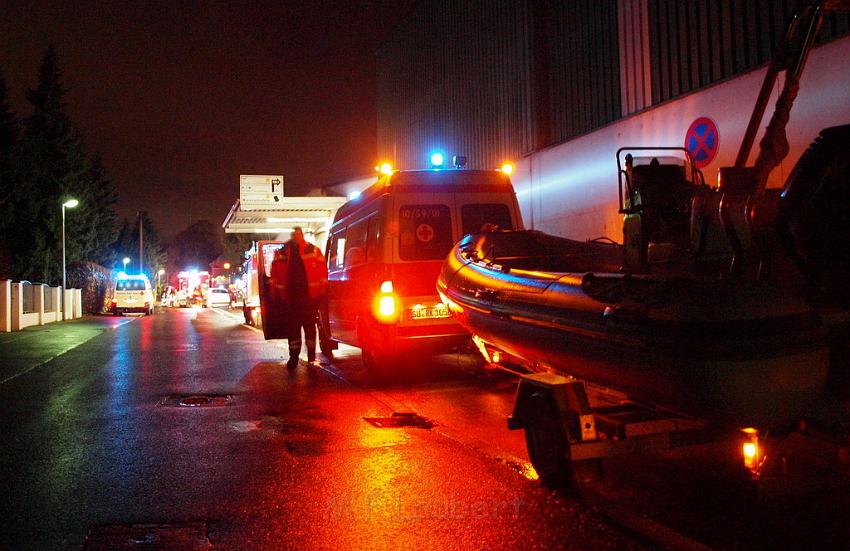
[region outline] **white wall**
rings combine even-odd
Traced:
[[[519,161],[512,177],[526,226],[549,233],[582,240],[604,235],[622,241],[621,217],[618,213],[616,151],[622,146],[682,146],[687,128],[698,117],[705,116],[715,120],[720,135],[718,156],[703,170],[707,183],[714,185],[719,167],[733,164],[766,70],[762,68],[639,113],[571,141],[535,153]],[[768,187],[781,187],[798,158],[822,128],[850,123],[850,36],[817,48],[810,55],[787,131],[791,153],[771,175]],[[784,77],[780,77],[760,127],[765,127],[773,110],[775,99]],[[759,134],[750,158],[751,163],[758,149]]]
[[[60,287],[51,287],[40,284],[34,284],[34,312],[23,314],[23,284],[6,280],[0,280],[0,332],[18,331],[30,326],[62,321],[64,319],[77,319],[82,317],[81,289],[68,289],[65,293],[65,300],[61,299],[62,293]],[[44,293],[51,293],[53,308],[49,313],[45,311]]]
[[[12,329],[12,288],[10,280],[0,280],[0,332],[10,332]]]

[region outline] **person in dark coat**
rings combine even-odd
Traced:
[[[314,363],[316,359],[316,332],[317,314],[320,303],[327,290],[327,267],[324,256],[318,248],[305,240],[302,229],[295,227],[291,238],[275,257],[271,267],[271,277],[277,299],[285,304],[288,326],[287,334],[289,353],[287,368],[294,369],[298,364],[298,359],[302,346],[302,328],[306,343],[308,362]]]

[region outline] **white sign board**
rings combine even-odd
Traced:
[[[240,208],[243,210],[251,210],[275,208],[280,202],[283,197],[283,175],[240,175]]]

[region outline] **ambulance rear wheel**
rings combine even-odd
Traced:
[[[536,393],[529,397],[526,411],[525,428],[525,434],[527,449],[531,462],[541,481],[548,485],[557,485],[562,484],[570,480],[570,455],[569,442],[558,410],[550,396]]]

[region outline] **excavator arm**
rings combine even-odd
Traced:
[[[799,84],[808,56],[825,16],[833,12],[850,12],[850,0],[808,0],[793,18],[788,27],[767,72],[736,159],[735,167],[744,167],[749,157],[756,134],[763,118],[770,95],[779,73],[784,70],[786,75],[782,91],[777,101],[775,109],[761,142],[759,154],[754,164],[757,179],[756,194],[763,192],[769,173],[785,158],[789,149],[785,131],[793,104],[799,89]]]
[[[789,147],[785,130],[799,89],[800,79],[817,34],[826,15],[835,12],[850,12],[850,0],[805,0],[800,10],[792,19],[768,69],[738,153],[734,167],[720,168],[719,190],[722,194],[718,215],[733,252],[730,272],[734,274],[740,271],[743,252],[741,240],[733,223],[731,213],[740,205],[744,206],[746,218],[759,256],[759,279],[767,278],[769,253],[762,230],[754,220],[753,212],[764,193],[769,174],[788,155]],[[782,71],[786,72],[784,83],[776,103],[775,108],[759,146],[759,152],[752,167],[746,167],[757,132],[778,75]]]

